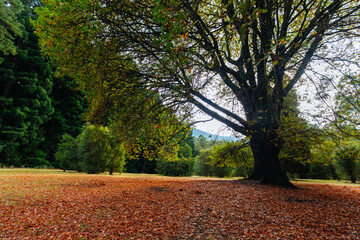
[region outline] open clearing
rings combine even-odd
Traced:
[[[257,185],[249,181],[187,178],[175,178],[126,175],[121,177],[117,176],[74,174],[51,174],[51,171],[6,173],[0,169],[0,239],[277,239],[326,239],[360,239],[360,185],[348,186],[305,183],[299,182],[295,183],[300,189],[285,189],[274,187]]]

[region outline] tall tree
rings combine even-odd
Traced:
[[[63,135],[66,133],[74,137],[79,135],[83,126],[85,123],[85,112],[88,105],[85,97],[85,93],[79,89],[74,79],[65,76],[63,77],[53,77],[53,88],[50,96],[54,110],[54,111],[49,120],[42,126],[46,130],[44,135],[45,141],[41,148],[47,155],[48,161],[55,167],[59,167],[59,162],[56,161],[55,157],[55,153],[61,140]]]
[[[38,146],[43,140],[44,131],[41,127],[48,119],[53,110],[49,96],[52,86],[49,66],[41,55],[38,39],[34,32],[29,20],[32,15],[32,8],[24,3],[24,9],[18,17],[18,21],[25,27],[21,37],[14,36],[14,46],[16,46],[16,55],[6,55],[1,52],[1,56],[4,60],[0,67],[0,74],[1,78],[0,89],[2,90],[0,98],[1,109],[0,116],[0,158],[2,162],[7,165],[27,165],[42,164],[45,157],[43,152],[39,151]]]
[[[129,1],[75,1],[47,0],[43,8],[38,10],[40,17],[36,24],[37,31],[41,39],[43,49],[65,72],[70,71],[79,75],[91,71],[102,72],[104,65],[115,66],[114,72],[120,71],[117,63],[129,57],[137,63],[140,70],[141,85],[157,91],[164,103],[171,107],[178,105],[185,106],[190,103],[234,130],[250,138],[250,144],[255,160],[254,168],[251,178],[259,180],[263,183],[293,187],[278,161],[281,144],[277,131],[280,125],[280,116],[284,99],[302,76],[314,55],[328,39],[336,40],[335,36],[343,35],[349,38],[359,27],[359,6],[357,1],[341,1],[294,0],[276,1],[261,0],[249,1],[229,0],[215,1],[211,0]],[[290,81],[284,82],[284,75],[290,76]],[[100,49],[105,53],[92,55]],[[95,63],[102,63],[100,69]]]

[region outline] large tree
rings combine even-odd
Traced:
[[[56,161],[55,157],[55,153],[61,140],[63,135],[66,133],[74,137],[79,135],[85,122],[85,111],[88,105],[83,92],[79,89],[74,79],[65,76],[63,77],[53,77],[53,85],[51,95],[50,95],[54,111],[49,120],[42,126],[46,130],[44,136],[45,140],[41,147],[41,148],[47,155],[47,160],[55,167],[59,167],[59,162]]]
[[[43,50],[66,72],[76,73],[82,81],[90,83],[89,72],[100,74],[106,71],[122,72],[119,63],[130,58],[136,62],[140,71],[141,85],[158,92],[164,104],[170,106],[192,104],[210,116],[222,122],[235,131],[248,137],[255,161],[254,169],[251,178],[259,180],[263,183],[292,186],[280,165],[278,156],[281,146],[278,130],[280,123],[280,116],[284,99],[302,76],[314,55],[327,39],[336,40],[335,36],[343,35],[348,37],[359,28],[359,7],[357,1],[285,0],[281,1],[271,0],[179,0],[159,1],[127,0],[117,1],[103,0],[77,1],[47,0],[44,7],[38,10],[39,17],[36,27],[42,43]],[[288,81],[284,81],[284,75],[291,77]]]
[[[49,66],[41,54],[37,36],[34,34],[34,30],[30,23],[30,19],[33,15],[33,9],[31,9],[31,2],[23,1],[24,10],[19,13],[17,9],[13,9],[9,1],[5,1],[5,6],[10,8],[17,17],[17,21],[21,24],[22,28],[21,37],[14,32],[11,39],[13,46],[17,48],[12,55],[5,52],[0,52],[0,58],[5,59],[0,65],[0,127],[0,162],[8,166],[12,165],[17,166],[23,165],[28,166],[32,166],[40,164],[48,164],[45,161],[45,154],[39,150],[39,145],[44,139],[44,130],[42,126],[48,119],[53,110],[49,96],[52,88],[51,73]]]

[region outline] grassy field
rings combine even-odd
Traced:
[[[72,175],[77,174],[84,175],[86,173],[81,173],[74,171],[68,171],[64,172],[63,170],[57,169],[40,169],[18,168],[0,168],[0,175],[24,174],[39,174]],[[360,183],[353,184],[348,180],[333,180],[311,179],[296,179],[291,181],[294,183],[304,183],[321,184],[340,185],[345,186],[360,187]],[[114,176],[130,178],[140,178],[144,177],[151,178],[157,177],[168,178],[168,177],[155,174],[143,174],[125,173],[121,174],[117,173],[113,173]],[[206,179],[229,180],[236,180],[240,178],[228,178],[204,177],[194,176],[190,178],[202,179]],[[106,172],[99,175],[108,175]]]
[[[105,175],[90,175],[52,170],[22,169],[0,169],[0,239],[360,239],[359,221],[360,217],[360,186],[356,184],[339,185],[335,182],[309,180],[293,182],[300,189],[286,189],[275,187],[258,185],[250,181],[192,177],[186,178],[165,177],[156,175],[139,174]]]

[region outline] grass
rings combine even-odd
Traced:
[[[0,175],[4,175],[21,174],[69,174],[69,172],[64,172],[63,170],[57,169],[41,169],[23,168],[0,168]]]
[[[314,179],[297,179],[293,182],[298,183],[304,183],[321,184],[335,185],[348,186],[359,187],[360,185],[359,183],[350,183],[350,180],[332,180]]]
[[[0,175],[24,174],[49,174],[54,175],[52,174],[59,175],[86,175],[86,173],[81,173],[74,171],[68,171],[64,172],[63,170],[59,169],[46,169],[24,168],[0,168]],[[355,183],[357,184],[352,183],[348,180],[334,180],[312,179],[296,179],[291,182],[298,183],[324,184],[333,185],[350,186],[359,187],[360,183]],[[114,173],[113,176],[129,178],[169,178],[169,177],[156,174],[134,173],[124,173],[120,174],[118,173]],[[233,180],[240,179],[235,177],[229,178],[205,177],[199,176],[193,176],[191,177],[180,177],[183,178],[208,179],[219,180]],[[100,175],[108,175],[108,173],[97,174]]]

